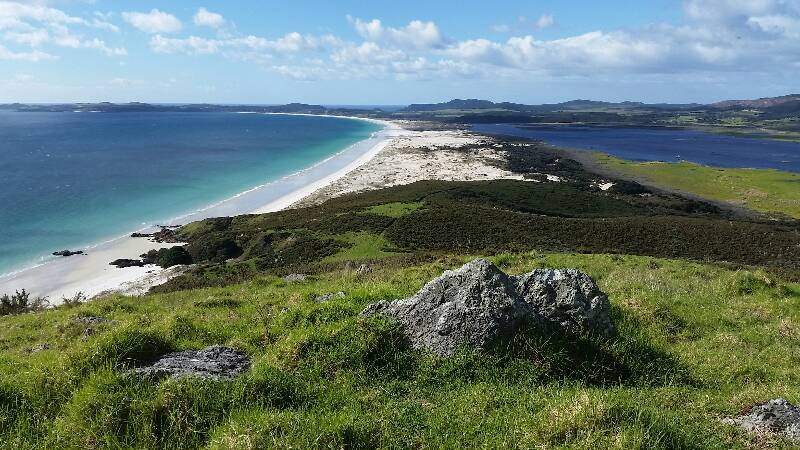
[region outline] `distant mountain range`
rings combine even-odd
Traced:
[[[535,105],[507,102],[496,102],[478,99],[455,99],[444,103],[413,104],[403,108],[393,107],[389,108],[373,107],[366,108],[329,106],[295,103],[283,105],[227,105],[205,104],[154,104],[134,102],[121,104],[104,102],[100,103],[28,104],[17,103],[0,105],[0,110],[9,110],[25,112],[241,112],[268,113],[345,114],[396,115],[412,116],[430,114],[448,114],[456,116],[468,114],[490,115],[495,114],[507,115],[511,114],[538,115],[579,113],[590,114],[679,114],[690,111],[713,112],[758,109],[766,119],[800,115],[800,94],[749,100],[731,100],[708,104],[650,104],[639,102],[608,102],[579,99],[560,103]]]
[[[408,112],[427,112],[452,110],[456,111],[475,110],[501,110],[525,113],[537,113],[600,110],[668,110],[717,109],[767,109],[782,106],[785,111],[797,109],[795,103],[800,101],[800,94],[793,94],[784,96],[751,100],[729,100],[708,105],[695,103],[691,104],[648,104],[640,102],[608,102],[588,100],[575,100],[553,104],[530,105],[506,102],[496,103],[488,100],[470,99],[457,99],[442,103],[426,104],[413,104],[402,110]]]

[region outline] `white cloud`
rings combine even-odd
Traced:
[[[504,77],[526,80],[534,76],[554,78],[585,77],[635,77],[661,76],[709,79],[728,73],[756,73],[766,67],[793,70],[800,65],[800,47],[796,44],[800,31],[800,0],[684,0],[685,19],[681,25],[659,24],[621,30],[597,30],[556,39],[536,38],[528,32],[554,26],[556,20],[547,13],[534,20],[521,17],[512,25],[495,26],[494,31],[511,33],[521,29],[529,30],[502,40],[493,40],[479,37],[460,41],[447,39],[436,23],[415,20],[398,27],[390,26],[377,19],[368,20],[346,17],[360,38],[349,42],[333,35],[318,36],[292,32],[276,38],[222,34],[214,38],[197,37],[169,38],[159,34],[151,38],[150,47],[156,52],[200,55],[219,54],[225,57],[261,65],[274,72],[297,80],[380,78],[410,79]]]
[[[36,62],[57,59],[55,56],[38,50],[27,52],[14,52],[1,45],[0,46],[0,60],[24,61],[31,62]]]
[[[73,32],[73,28],[84,27],[88,30],[93,29],[100,29],[113,32],[118,30],[114,25],[106,21],[109,17],[97,14],[90,20],[69,15],[60,10],[39,4],[23,4],[18,2],[0,1],[0,30],[5,30],[0,39],[17,45],[30,47],[32,51],[21,51],[9,50],[4,47],[4,59],[13,59],[33,61],[38,61],[55,58],[55,56],[37,49],[49,45],[77,49],[92,49],[100,51],[110,56],[119,56],[126,55],[127,51],[120,47],[110,47],[102,40],[98,38],[85,38]]]
[[[7,28],[25,28],[29,20],[51,24],[86,24],[87,22],[82,18],[71,16],[60,10],[40,5],[22,3],[9,1],[0,1],[0,30]]]
[[[553,26],[555,22],[553,15],[548,14],[544,14],[539,17],[535,23],[536,28],[540,29],[544,29]]]
[[[169,54],[179,53],[196,54],[213,54],[218,52],[222,45],[221,41],[193,36],[183,39],[171,38],[167,38],[160,35],[156,35],[150,39],[150,46],[155,52]]]
[[[791,17],[784,15],[777,14],[771,15],[750,17],[747,21],[747,24],[766,33],[781,34],[791,38],[796,38],[800,37],[800,19]]]
[[[437,25],[433,22],[426,22],[418,20],[411,21],[407,26],[398,28],[388,27],[384,27],[381,21],[376,19],[367,22],[360,19],[347,16],[348,21],[352,24],[360,36],[369,41],[375,42],[384,41],[390,44],[402,47],[409,48],[423,49],[440,47],[444,45],[445,41]]]
[[[185,38],[168,38],[158,35],[151,38],[150,47],[158,53],[214,54],[227,50],[236,51],[273,52],[286,54],[313,51],[317,51],[342,45],[342,41],[331,35],[319,36],[305,35],[293,32],[273,40],[251,35],[244,37],[212,39],[193,36]],[[245,59],[259,59],[250,57]]]
[[[34,30],[22,32],[12,31],[6,32],[4,35],[4,40],[32,47],[38,47],[50,41],[50,35],[46,29],[35,29]]]
[[[167,33],[172,33],[180,31],[183,27],[181,21],[171,14],[153,8],[149,13],[135,12],[123,12],[122,16],[124,20],[136,28],[142,31],[150,34]]]
[[[219,14],[208,11],[205,7],[200,7],[194,16],[193,19],[195,25],[208,27],[218,29],[225,26],[226,22],[223,16]]]

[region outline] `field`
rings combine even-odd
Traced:
[[[733,203],[753,210],[772,214],[776,213],[787,215],[794,218],[800,218],[800,174],[770,170],[714,168],[686,162],[678,163],[640,163],[627,161],[598,153],[597,159],[601,166],[624,175],[642,178],[653,184],[694,194],[710,199]]]

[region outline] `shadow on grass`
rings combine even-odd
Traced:
[[[334,378],[342,372],[360,371],[367,375],[366,382],[379,382],[413,380],[433,386],[442,383],[487,382],[504,382],[537,384],[567,380],[594,386],[630,385],[643,386],[695,385],[689,371],[671,355],[650,343],[651,339],[632,317],[622,317],[616,321],[620,332],[614,338],[600,339],[570,335],[552,329],[546,330],[532,326],[522,327],[512,337],[501,339],[486,349],[479,351],[464,348],[449,358],[438,358],[423,351],[414,350],[403,332],[402,326],[386,318],[377,317],[353,321],[332,333],[312,333],[300,346],[297,353],[297,368],[310,369],[328,379]]]

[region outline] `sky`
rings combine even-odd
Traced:
[[[0,0],[0,102],[122,102],[275,104],[293,102],[335,105],[396,105],[464,98],[475,98],[526,103],[547,103],[578,99],[683,103],[774,96],[800,92],[800,0],[557,0],[404,0],[400,1],[324,0],[161,0]]]

